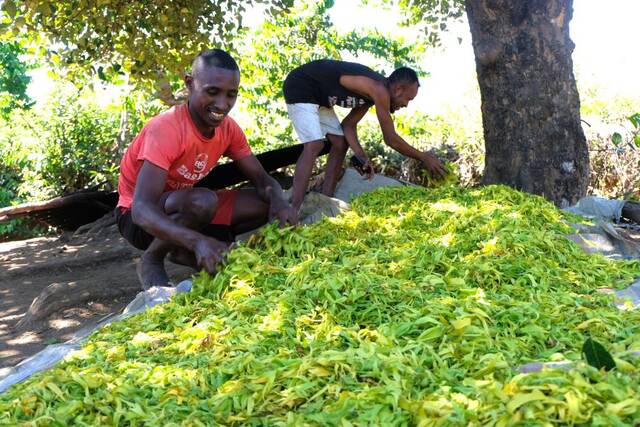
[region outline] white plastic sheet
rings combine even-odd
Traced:
[[[120,315],[110,315],[92,329],[81,330],[70,340],[64,343],[51,345],[34,355],[26,359],[0,376],[0,393],[4,392],[10,386],[26,379],[37,372],[50,368],[72,352],[79,349],[86,338],[97,329],[114,321],[120,320],[143,311],[153,306],[166,302],[175,294],[190,291],[192,286],[191,279],[180,282],[176,287],[153,287],[146,291],[140,292],[127,306]]]
[[[603,221],[609,221],[618,222],[620,219],[623,207],[626,202],[622,200],[611,200],[595,196],[587,196],[579,200],[577,204],[565,209],[568,212]]]

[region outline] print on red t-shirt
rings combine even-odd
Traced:
[[[223,155],[233,160],[241,159],[252,154],[244,133],[233,119],[226,117],[210,139],[204,138],[196,128],[190,117],[187,104],[182,104],[156,116],[147,123],[125,152],[120,165],[120,175],[118,185],[119,207],[130,208],[139,171],[144,161],[148,161],[168,172],[165,191],[191,187],[209,173]]]

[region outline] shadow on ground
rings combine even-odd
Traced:
[[[93,326],[108,314],[119,311],[131,301],[140,290],[135,271],[140,252],[128,245],[120,236],[114,226],[108,226],[96,234],[75,236],[69,235],[0,243],[0,369],[12,366],[41,350],[46,346],[68,340],[80,329]],[[168,273],[176,283],[194,272],[189,268],[168,264]],[[33,304],[36,297],[41,304]]]

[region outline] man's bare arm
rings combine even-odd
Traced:
[[[385,143],[395,150],[408,157],[421,161],[432,176],[441,178],[447,175],[448,172],[437,157],[431,153],[419,151],[409,144],[395,132],[395,128],[388,109],[382,109],[385,107],[378,108],[376,103],[376,113],[382,130]]]
[[[282,226],[288,224],[292,225],[297,223],[297,215],[295,211],[287,201],[280,185],[275,179],[268,174],[254,155],[252,155],[236,161],[235,162],[239,169],[252,183],[255,187],[258,195],[263,201],[269,205],[269,220],[278,219]]]
[[[359,141],[357,134],[357,125],[361,120],[369,109],[370,105],[362,105],[351,110],[341,123],[345,139],[347,143],[354,153],[356,155],[362,157],[367,157]]]
[[[441,176],[445,175],[446,171],[438,159],[432,154],[419,151],[409,144],[401,137],[396,132],[390,112],[390,97],[389,92],[383,83],[367,77],[361,76],[341,76],[340,83],[348,89],[365,96],[373,100],[376,109],[376,113],[382,132],[385,143],[393,149],[406,156],[421,161],[429,170],[433,174]]]
[[[167,175],[166,171],[150,162],[145,161],[139,173],[136,184],[131,212],[133,222],[155,237],[171,244],[185,248],[193,253],[199,266],[211,273],[215,272],[216,264],[222,260],[222,253],[227,249],[227,245],[217,240],[182,225],[178,222],[171,219],[159,203],[163,193]]]
[[[131,212],[133,222],[155,237],[194,251],[197,241],[204,236],[173,221],[165,212],[159,202],[163,193],[167,177],[167,171],[145,160],[139,173],[136,183]]]

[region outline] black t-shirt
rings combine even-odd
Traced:
[[[291,71],[285,79],[283,88],[286,104],[303,103],[310,103],[330,108],[335,105],[346,108],[353,108],[363,105],[373,105],[373,100],[353,92],[347,89],[339,83],[340,77],[344,75],[365,76],[381,82],[385,82],[385,77],[365,66],[356,63],[334,60],[316,60],[303,65]]]

